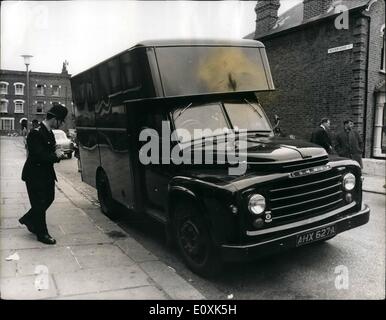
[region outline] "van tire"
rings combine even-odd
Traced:
[[[217,274],[218,275],[222,268],[222,262],[219,254],[214,245],[208,229],[203,218],[192,201],[179,201],[174,207],[174,235],[177,246],[186,265],[194,272],[205,277],[212,277]]]
[[[117,218],[118,216],[117,207],[115,202],[112,196],[111,190],[108,178],[104,171],[100,171],[97,175],[96,183],[97,189],[98,200],[100,204],[101,210],[106,216],[113,220]]]

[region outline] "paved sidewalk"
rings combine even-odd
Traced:
[[[363,190],[367,192],[377,193],[382,194],[386,194],[386,161],[384,160],[375,159],[363,158],[363,169],[362,171],[364,179],[363,184]]]
[[[363,191],[367,192],[383,194],[386,194],[386,187],[385,189],[386,182],[386,178],[381,176],[375,176],[365,175],[364,173],[363,178],[364,178],[363,183]]]
[[[57,240],[57,244],[53,246],[43,244],[37,241],[35,236],[18,223],[18,219],[30,208],[27,192],[24,182],[20,180],[21,170],[25,160],[25,151],[20,137],[1,137],[0,176],[0,291],[2,299],[135,299],[150,300],[178,299],[195,300],[206,299],[201,293],[114,223],[103,215],[98,207],[81,195],[67,182],[59,177],[56,187],[56,199],[47,212],[47,222],[50,233]]]

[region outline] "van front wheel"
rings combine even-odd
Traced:
[[[192,203],[181,203],[176,204],[175,211],[175,226],[174,230],[177,244],[183,258],[188,267],[194,272],[203,276],[208,277],[214,276],[216,274],[221,270],[222,263],[218,253],[214,246],[207,227],[202,217]]]

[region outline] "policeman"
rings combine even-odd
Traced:
[[[30,202],[32,208],[18,221],[22,224],[26,226],[28,230],[37,235],[37,240],[43,243],[53,245],[57,241],[49,235],[46,223],[46,211],[54,200],[55,194],[55,181],[57,181],[54,168],[54,164],[65,158],[64,152],[56,148],[56,142],[52,129],[58,129],[63,123],[68,112],[66,108],[62,105],[57,103],[48,111],[45,119],[41,122],[40,127],[36,130],[31,130],[27,137],[27,145],[28,155],[22,171],[22,180],[25,181]]]

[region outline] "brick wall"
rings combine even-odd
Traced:
[[[353,72],[351,82],[351,102],[352,118],[355,122],[357,129],[361,134],[364,139],[366,129],[364,123],[365,110],[366,90],[367,59],[368,47],[367,49],[369,22],[363,15],[355,18],[354,24],[351,26],[353,38],[353,62],[352,70]]]
[[[73,111],[71,101],[72,103],[72,97],[70,81],[70,77],[60,74],[47,76],[43,74],[37,73],[32,73],[30,77],[30,86],[31,100],[32,110],[31,115],[40,120],[45,115],[40,115],[36,113],[36,105],[35,101],[41,101],[46,104],[44,104],[44,113],[48,111],[52,107],[52,103],[59,102],[67,107],[68,111],[68,115],[64,124],[62,128],[65,132],[69,128],[74,128],[74,122],[72,116]],[[37,95],[37,85],[45,85],[44,89],[44,96]],[[60,86],[59,96],[53,96],[53,86]]]
[[[271,30],[272,27],[276,24],[278,17],[278,10],[280,6],[280,0],[261,0],[257,2],[255,9],[256,15],[256,32],[257,34],[261,33],[265,33]]]
[[[27,90],[26,81],[26,73],[18,71],[15,72],[6,70],[0,70],[0,81],[4,81],[9,83],[8,88],[8,94],[1,94],[0,97],[8,100],[8,109],[6,113],[0,113],[0,117],[5,118],[14,118],[14,131],[19,132],[20,134],[21,126],[20,121],[22,118],[26,118],[26,112],[27,98],[26,94]],[[15,105],[14,100],[18,99],[23,100],[24,102],[24,113],[15,113]],[[24,95],[15,95],[14,83],[18,82],[25,84],[24,89]],[[1,133],[9,133],[7,132],[0,132]]]
[[[260,94],[258,96],[269,116],[273,119],[273,114],[277,113],[281,118],[282,129],[289,134],[293,134],[300,138],[309,140],[312,130],[318,125],[321,118],[328,116],[331,120],[331,128],[333,132],[340,130],[343,118],[352,117],[351,108],[351,87],[353,56],[353,50],[344,51],[331,54],[327,53],[328,49],[352,43],[352,27],[348,30],[337,30],[334,26],[334,20],[324,20],[320,23],[314,24],[295,32],[283,34],[273,38],[262,40],[266,48],[276,88],[276,92]],[[355,22],[351,20],[351,25]]]
[[[72,107],[72,96],[70,82],[70,75],[38,72],[30,72],[30,104],[29,115],[30,121],[33,119],[43,120],[46,112],[52,107],[52,102],[59,102],[63,104],[67,107],[69,112],[63,127],[65,131],[69,128],[74,128],[74,121],[72,116],[73,112]],[[14,128],[17,133],[21,130],[20,120],[26,117],[27,98],[26,73],[22,71],[6,70],[0,70],[0,81],[4,81],[9,83],[7,95],[2,94],[0,98],[4,98],[8,100],[8,112],[0,114],[1,117],[14,118]],[[25,101],[24,106],[24,113],[15,113],[14,99],[20,99]],[[13,83],[20,82],[25,84],[23,95],[15,95]],[[36,101],[40,101],[45,102],[43,113],[36,113]],[[37,95],[37,84],[46,85],[45,89],[44,96]],[[61,86],[59,96],[53,96],[53,90],[51,87],[55,85]]]
[[[381,0],[373,4],[368,14],[372,21],[359,13],[350,14],[349,30],[337,30],[334,25],[334,19],[325,19],[295,30],[280,33],[276,35],[260,39],[266,46],[268,56],[276,89],[276,92],[258,94],[258,96],[271,120],[276,112],[281,118],[282,129],[287,133],[308,140],[312,131],[318,124],[322,117],[329,117],[331,121],[331,129],[334,135],[342,129],[342,122],[349,117],[354,120],[357,129],[365,139],[365,157],[371,157],[373,134],[375,101],[374,92],[375,87],[385,76],[380,72],[382,41],[380,30],[385,18],[385,2]],[[353,49],[330,54],[326,53],[329,48],[338,47],[353,43]]]

